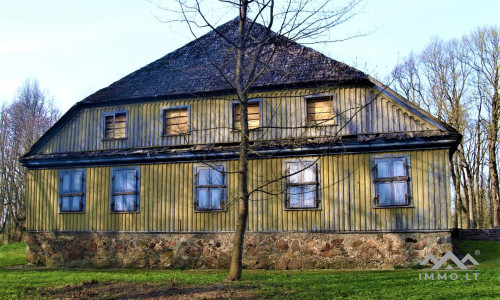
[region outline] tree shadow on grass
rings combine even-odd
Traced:
[[[41,296],[48,297],[54,299],[168,299],[224,299],[228,298],[235,299],[259,299],[258,290],[257,286],[245,285],[237,285],[229,283],[220,283],[206,286],[200,285],[179,286],[173,281],[159,283],[109,282],[101,283],[95,280],[83,282],[77,285],[65,286],[48,290],[40,291]]]

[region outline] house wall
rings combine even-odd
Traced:
[[[203,144],[233,142],[239,141],[240,134],[231,130],[232,122],[231,103],[236,97],[222,97],[206,99],[197,98],[178,101],[173,100],[83,109],[64,126],[38,153],[74,152],[94,150],[191,144]],[[270,128],[252,131],[250,139],[269,140],[294,137],[332,136],[337,134],[344,135],[373,133],[436,130],[435,126],[427,122],[408,110],[404,109],[393,101],[373,88],[349,87],[330,89],[291,90],[283,92],[269,92],[250,94],[251,98],[262,98],[261,124]],[[315,128],[300,128],[306,124],[304,96],[316,94],[334,94],[334,109],[336,126],[322,126]],[[162,109],[168,106],[190,105],[191,134],[183,136],[162,136]],[[128,110],[128,139],[103,142],[103,126],[102,113]]]
[[[303,232],[336,231],[342,232],[448,230],[451,217],[448,172],[448,149],[439,149],[375,154],[408,154],[411,160],[411,180],[413,200],[413,208],[372,208],[373,195],[369,153],[359,154],[345,154],[324,156],[319,159],[321,200],[320,210],[285,210],[283,200],[283,183],[277,182],[265,187],[264,191],[252,194],[249,209],[248,230],[252,232]],[[110,213],[110,167],[90,167],[86,169],[86,213],[58,213],[58,169],[28,170],[27,221],[27,231],[122,231],[153,232],[221,232],[235,230],[237,207],[234,203],[237,192],[237,168],[237,161],[227,161],[227,187],[229,206],[226,212],[193,212],[193,163],[178,163],[141,165],[140,213]],[[250,188],[282,174],[286,158],[250,160]]]

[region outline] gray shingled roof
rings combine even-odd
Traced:
[[[234,78],[235,54],[234,47],[215,32],[215,30],[176,50],[87,97],[81,102],[102,102],[116,100],[185,96],[215,93],[233,93],[231,86],[222,77],[220,70],[229,78]],[[253,90],[270,89],[274,87],[315,85],[327,83],[336,84],[359,82],[368,80],[368,76],[362,72],[326,56],[308,47],[304,46],[278,35],[274,34],[275,39],[264,47],[263,59],[271,57],[270,66],[253,85]],[[236,40],[238,29],[238,18],[216,28],[231,40]],[[265,29],[262,25],[257,24],[253,27],[252,34],[258,36],[264,33]],[[273,55],[269,56],[270,51],[274,51]]]

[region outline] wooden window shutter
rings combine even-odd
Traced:
[[[261,126],[260,121],[260,101],[251,101],[247,103],[248,111],[248,127],[250,130],[259,128]],[[241,109],[239,103],[233,103],[233,130],[241,130]]]
[[[115,138],[117,139],[126,137],[126,114],[124,113],[117,113],[115,116]]]
[[[186,107],[178,107],[176,108],[169,108],[164,110],[163,119],[163,125],[164,135],[174,135],[187,134],[189,131],[189,109]]]
[[[334,123],[333,96],[326,96],[324,97],[315,97],[306,99],[307,121],[307,125],[312,126],[333,125]]]

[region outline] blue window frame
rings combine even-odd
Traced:
[[[410,178],[409,173],[410,169],[409,162],[409,156],[380,156],[372,158],[372,174],[375,191],[375,196],[374,201],[376,206],[382,207],[393,206],[405,206],[410,205],[411,196],[410,193]]]
[[[140,167],[132,167],[130,168],[116,168],[112,169],[111,176],[112,185],[111,192],[111,212],[138,212],[140,205]]]
[[[217,210],[224,210],[226,207],[226,193],[227,189],[226,180],[226,165],[221,163],[220,164],[200,165],[195,166],[195,184],[194,188],[195,190],[195,199],[194,206],[196,211]]]
[[[318,164],[311,161],[295,161],[293,162],[286,162],[286,199],[285,204],[287,209],[314,209],[319,207],[319,192],[318,169]]]
[[[249,99],[247,107],[248,107],[248,126],[249,130],[255,130],[261,128],[262,124],[262,99]],[[241,131],[241,118],[240,101],[236,100],[231,102],[232,127],[232,131]]]
[[[71,170],[60,170],[59,173],[59,212],[85,212],[85,201],[86,173],[84,169],[75,169]]]

